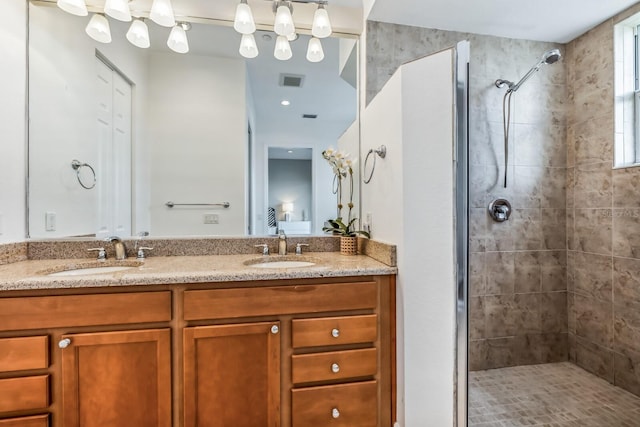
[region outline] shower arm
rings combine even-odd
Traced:
[[[520,86],[535,74],[540,68],[543,63],[544,62],[540,61],[533,67],[515,84],[511,86],[510,84],[508,91],[514,92],[518,90]]]

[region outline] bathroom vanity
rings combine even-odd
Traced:
[[[245,265],[257,256],[251,255],[149,258],[142,266],[107,274],[61,277],[45,275],[69,261],[27,261],[0,267],[0,399],[0,427],[149,426],[336,426],[363,427],[392,425],[394,401],[395,348],[395,269],[363,256],[350,257],[333,254],[312,254],[317,265],[308,268],[260,269]]]

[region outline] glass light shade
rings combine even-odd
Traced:
[[[297,40],[299,36],[298,33],[294,32],[286,36],[288,41],[292,42],[293,41]]]
[[[276,40],[275,48],[274,53],[275,58],[279,60],[289,60],[292,56],[292,51],[289,42],[285,36],[278,36]]]
[[[85,29],[86,33],[93,39],[101,43],[109,43],[112,41],[109,22],[105,16],[101,14],[94,14]]]
[[[106,0],[104,11],[107,15],[115,19],[126,22],[130,22],[132,19],[128,2],[128,0]]]
[[[152,6],[150,13],[150,17],[152,21],[159,25],[167,27],[174,27],[176,24],[175,18],[172,5],[170,0],[154,0]]]
[[[284,5],[280,5],[277,9],[274,26],[274,30],[276,34],[280,35],[285,36],[295,33],[295,27],[289,7]]]
[[[186,32],[182,25],[178,24],[172,28],[171,32],[168,39],[167,44],[170,49],[178,53],[182,53],[183,54],[189,52],[189,46],[187,37]]]
[[[309,42],[307,53],[307,60],[311,62],[319,62],[324,59],[324,55],[323,48],[321,42],[318,38],[312,37]]]
[[[332,29],[328,13],[324,6],[320,5],[315,12],[312,27],[312,35],[317,38],[325,38],[331,35]]]
[[[256,31],[256,27],[250,6],[245,3],[241,3],[237,6],[234,23],[234,28],[238,33],[245,34],[251,34]]]
[[[132,22],[132,23],[126,35],[127,40],[135,46],[141,48],[150,48],[150,41],[148,27],[144,21],[137,19]]]
[[[259,52],[257,45],[253,34],[243,34],[240,45],[239,52],[243,57],[251,59],[257,57]]]
[[[57,6],[64,11],[71,14],[79,16],[87,16],[88,12],[85,0],[57,0]]]

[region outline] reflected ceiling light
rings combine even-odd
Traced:
[[[130,22],[132,19],[128,2],[128,0],[106,0],[104,8],[104,12],[109,16],[115,19],[126,22]]]
[[[256,31],[256,27],[252,12],[250,7],[247,3],[247,0],[241,0],[236,9],[234,24],[234,28],[238,33],[245,34],[251,34]]]
[[[276,13],[274,27],[274,32],[279,35],[283,36],[287,36],[291,34],[296,32],[295,27],[292,16],[292,12],[293,8],[290,1],[276,1],[273,6],[276,7]]]
[[[285,36],[281,35],[277,37],[275,46],[274,55],[276,59],[281,60],[289,60],[292,56],[292,51],[289,42]]]
[[[306,57],[308,61],[313,62],[321,62],[324,58],[324,54],[322,45],[320,40],[316,37],[312,37],[309,41],[307,53]]]
[[[94,14],[85,29],[86,33],[93,39],[101,43],[109,43],[112,41],[109,23],[106,17],[102,14]]]
[[[291,42],[297,40],[299,36],[298,33],[294,32],[287,36],[287,40]]]
[[[88,12],[85,0],[57,0],[57,6],[64,11],[71,14],[79,16],[87,16]]]
[[[325,38],[331,35],[332,29],[328,13],[325,7],[325,2],[320,2],[316,11],[315,12],[312,27],[312,35],[317,38]]]
[[[251,59],[256,57],[259,53],[257,45],[253,34],[243,34],[240,45],[239,52],[243,57]]]
[[[133,21],[126,35],[127,40],[135,46],[141,48],[150,48],[150,41],[148,27],[142,18]]]
[[[288,106],[290,105],[290,101],[288,100],[282,100],[281,103],[282,106]]]
[[[183,54],[189,52],[189,46],[186,31],[188,31],[191,27],[189,23],[183,23],[177,23],[172,29],[167,42],[167,46],[172,50],[178,53]]]
[[[173,8],[170,0],[154,0],[151,8],[150,15],[151,20],[159,25],[167,27],[174,27],[176,24]]]

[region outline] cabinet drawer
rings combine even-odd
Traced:
[[[48,415],[38,415],[34,416],[15,418],[0,420],[0,427],[49,427]]]
[[[25,337],[0,339],[0,372],[8,372],[35,369],[44,369],[48,367],[49,363],[48,336],[37,336],[35,337]]]
[[[357,282],[351,283],[247,288],[204,290],[192,290],[184,292],[184,320],[220,319],[270,315],[278,315],[364,309],[374,309],[377,304],[377,282]]]
[[[31,297],[5,298],[0,299],[0,330],[18,330],[63,327],[72,326],[76,327],[136,323],[171,321],[171,292],[153,292],[125,293]]]
[[[293,427],[325,427],[329,425],[333,427],[377,427],[377,384],[375,380],[366,382],[331,386],[314,387],[292,390],[292,413]]]
[[[48,375],[31,377],[13,378],[0,380],[0,412],[8,412],[26,410],[43,409],[49,407],[48,379]]]
[[[336,345],[375,342],[377,338],[377,315],[363,315],[361,316],[348,316],[325,318],[301,319],[294,319],[292,322],[292,344],[294,348],[311,347],[315,346]]]
[[[296,355],[292,355],[292,380],[294,384],[350,378],[356,378],[370,376],[374,376],[377,371],[377,351],[375,348],[367,349],[340,351],[333,352]]]

